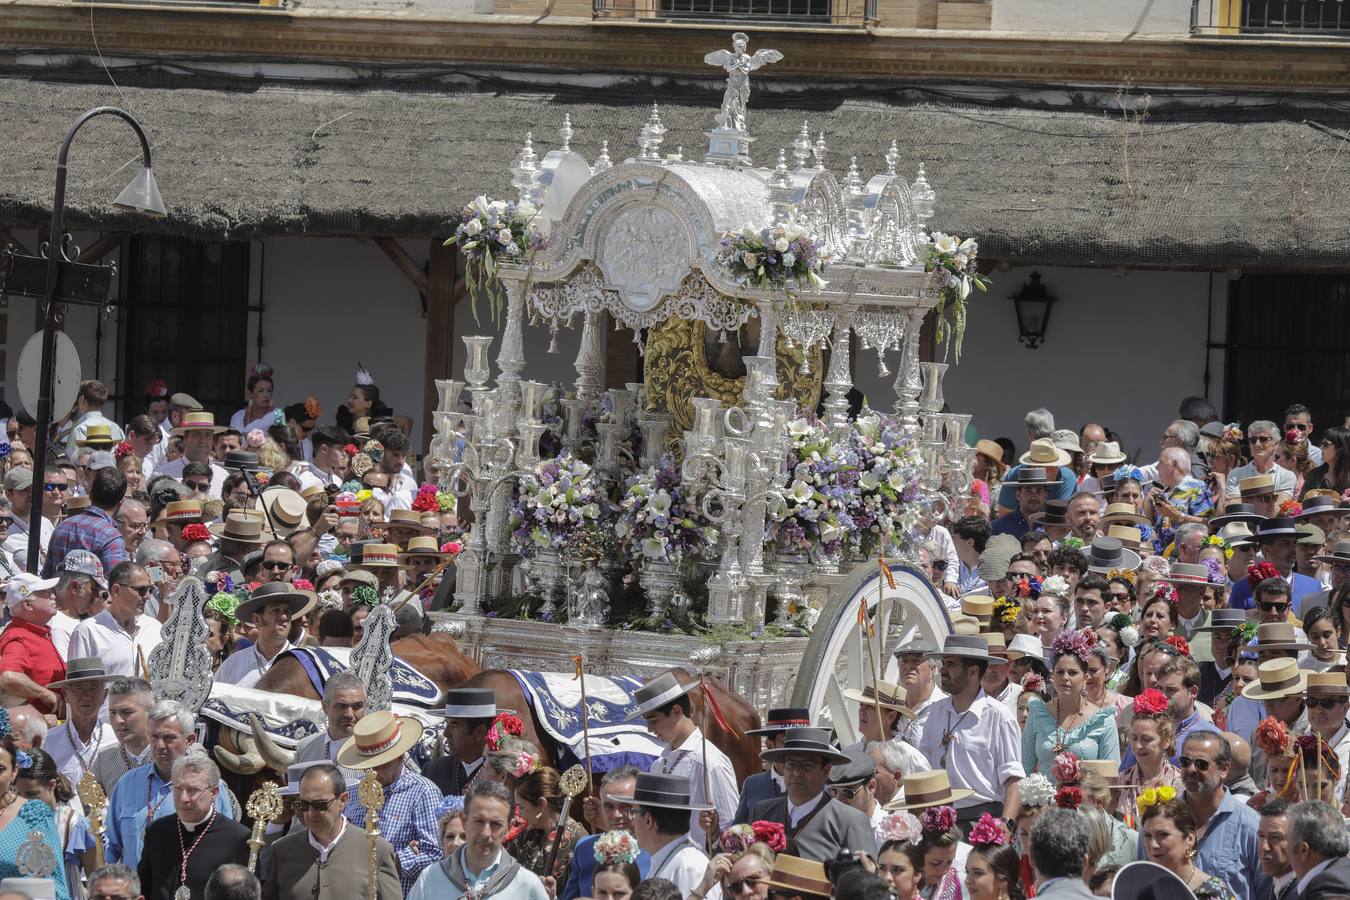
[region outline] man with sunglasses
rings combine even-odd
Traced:
[[[43,569],[44,576],[52,577],[57,574],[66,555],[75,550],[86,550],[98,556],[106,571],[131,558],[118,523],[114,516],[126,493],[127,484],[125,475],[114,466],[96,471],[91,484],[90,505],[65,519],[54,529]]]
[[[888,815],[876,798],[877,784],[877,769],[874,759],[863,749],[845,750],[850,760],[847,764],[831,767],[826,783],[826,795],[857,810],[867,817],[879,846],[883,841],[879,831],[882,823]]]
[[[27,570],[29,527],[33,498],[33,473],[30,468],[16,467],[7,472],[4,479],[5,497],[11,507],[9,532],[3,543],[3,549],[12,559],[15,566],[21,570]],[[47,550],[54,527],[53,521],[45,517],[41,520],[40,547],[40,564]],[[47,470],[45,481],[55,483],[64,499],[65,477],[58,472]]]
[[[272,845],[268,864],[263,871],[262,900],[311,900],[317,896],[328,900],[366,900],[368,896],[368,844],[362,829],[350,825],[343,812],[350,796],[342,771],[328,761],[310,764],[300,778],[297,797],[293,803],[296,822],[302,827],[280,838]],[[392,846],[382,837],[376,839],[377,900],[402,900],[402,893]]]
[[[148,677],[148,656],[161,639],[161,624],[145,612],[146,603],[152,588],[152,583],[144,565],[125,560],[112,569],[108,576],[110,587],[108,607],[93,617],[80,622],[72,636],[68,653],[71,658],[96,657],[103,659],[107,673],[122,676]]]
[[[1347,780],[1347,770],[1350,766],[1350,724],[1347,720],[1347,713],[1350,709],[1350,690],[1345,673],[1341,672],[1309,673],[1307,680],[1306,700],[1310,730],[1326,743],[1336,755],[1340,763],[1340,775],[1333,795],[1338,798],[1344,797]]]
[[[1252,459],[1250,463],[1232,469],[1227,476],[1226,491],[1229,500],[1237,500],[1240,496],[1239,481],[1256,476],[1269,474],[1273,476],[1275,493],[1294,494],[1297,480],[1294,473],[1277,465],[1274,460],[1274,453],[1279,437],[1279,431],[1274,421],[1258,420],[1249,425],[1247,431],[1248,441]]]
[[[1275,566],[1285,584],[1288,595],[1284,599],[1291,600],[1293,612],[1301,615],[1304,608],[1304,598],[1322,592],[1320,580],[1296,572],[1297,552],[1297,542],[1303,535],[1294,518],[1278,517],[1265,520],[1258,525],[1255,540],[1260,546],[1263,559]],[[1257,605],[1253,599],[1253,589],[1250,579],[1243,579],[1234,585],[1229,598],[1229,607],[1249,610]],[[1256,587],[1258,596],[1265,581]],[[1260,621],[1271,621],[1263,617]]]
[[[1269,895],[1270,877],[1261,868],[1258,835],[1260,818],[1257,812],[1237,798],[1224,786],[1232,764],[1232,750],[1227,740],[1218,732],[1196,732],[1186,738],[1178,761],[1182,774],[1184,788],[1183,799],[1190,808],[1199,827],[1194,865],[1205,872],[1222,873],[1238,900],[1255,900]],[[1142,835],[1139,841],[1140,858],[1144,858]]]
[[[1321,465],[1323,461],[1320,447],[1312,438],[1314,428],[1311,410],[1303,404],[1295,403],[1286,408],[1284,415],[1284,432],[1297,431],[1308,443],[1308,455],[1311,465],[1315,467]]]

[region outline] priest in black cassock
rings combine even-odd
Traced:
[[[174,764],[172,772],[172,795],[176,815],[160,817],[147,828],[138,872],[145,900],[203,900],[207,881],[218,867],[231,863],[246,865],[249,853],[247,843],[250,833],[248,828],[218,813],[214,806],[220,786],[220,771],[205,754],[193,753],[180,757]]]

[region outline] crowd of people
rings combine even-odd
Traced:
[[[665,749],[649,768],[610,768],[567,816],[563,778],[489,689],[451,688],[442,701],[441,755],[425,758],[418,719],[366,708],[366,685],[350,672],[331,675],[323,686],[324,730],[300,742],[254,876],[243,806],[201,744],[198,711],[154,696],[148,665],[185,574],[206,582],[214,680],[249,689],[292,647],[353,647],[369,609],[400,594],[396,635],[416,633],[451,581],[461,528],[452,499],[420,483],[408,460],[410,423],[382,404],[374,384],[357,384],[331,425],[316,400],[274,408],[272,371],[261,366],[248,376],[248,402],[224,428],[191,397],[151,384],[144,412],[122,427],[102,416],[106,387],[86,381],[72,414],[53,431],[54,456],[34,474],[32,419],[11,417],[4,476],[6,626],[0,634],[0,876],[16,875],[18,846],[37,832],[61,862],[51,874],[59,900],[353,897],[377,897],[642,900],[873,898],[976,900],[1109,896],[1170,879],[1194,896],[1222,900],[1315,900],[1350,893],[1345,820],[1350,743],[1345,655],[1350,601],[1350,429],[1316,430],[1306,407],[1291,405],[1281,423],[1220,424],[1206,403],[1191,397],[1162,435],[1157,460],[1136,466],[1102,425],[1059,431],[1046,409],[1027,414],[1027,449],[981,439],[967,506],[926,522],[918,559],[954,627],[940,642],[913,641],[897,647],[885,673],[844,694],[857,704],[857,722],[835,729],[812,709],[771,709],[741,741],[758,742],[763,769],[739,780],[730,756],[698,727],[690,684],[662,674],[636,690],[634,714]],[[371,772],[385,794],[372,858],[357,783]],[[29,513],[42,504],[35,567],[30,567]],[[100,863],[90,817],[105,826]],[[107,800],[97,811],[85,806],[95,787]]]

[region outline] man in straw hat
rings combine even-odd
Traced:
[[[1178,621],[1176,630],[1190,642],[1199,629],[1209,622],[1209,611],[1203,607],[1203,597],[1208,581],[1208,570],[1204,565],[1172,562],[1169,574],[1158,579],[1174,586],[1178,597],[1176,608]],[[1190,645],[1197,661],[1210,661],[1208,641],[1201,637]]]
[[[905,691],[903,705],[913,713],[914,718],[909,720],[900,719],[901,736],[905,743],[917,748],[921,738],[923,727],[932,708],[936,703],[948,695],[936,685],[934,663],[928,655],[936,649],[936,645],[926,639],[918,638],[897,648],[894,653],[900,677],[900,685]]]
[[[155,476],[165,475],[181,480],[184,467],[189,463],[199,463],[210,467],[211,479],[207,494],[211,498],[221,498],[224,482],[229,473],[215,461],[213,453],[216,435],[228,429],[216,426],[213,413],[203,411],[185,412],[179,425],[172,430],[172,435],[183,437],[183,455],[173,460],[162,463],[155,470]]]
[[[445,719],[444,739],[449,751],[428,763],[422,773],[447,796],[462,796],[482,773],[488,732],[497,716],[501,714],[514,714],[514,710],[498,709],[494,691],[489,688],[461,688],[450,689],[446,694],[444,708],[429,713]]]
[[[366,570],[375,575],[378,582],[380,591],[392,594],[403,588],[406,565],[400,561],[398,545],[391,543],[366,542],[362,545],[359,561],[353,560],[349,568]]]
[[[1000,515],[1017,507],[1017,498],[1015,487],[1021,471],[1030,468],[1050,479],[1054,486],[1048,493],[1048,498],[1066,500],[1073,495],[1077,476],[1068,465],[1071,460],[1069,454],[1058,449],[1048,432],[1042,435],[1028,434],[1032,439],[1027,452],[1018,457],[1017,464],[1006,471],[996,499],[995,510]]]
[[[1045,469],[1039,466],[1020,467],[1004,486],[1006,490],[1011,485],[1015,493],[1017,506],[1008,513],[993,521],[990,533],[994,535],[1009,534],[1019,539],[1031,530],[1030,517],[1040,512],[1046,502],[1047,488],[1061,485],[1060,480],[1046,477]],[[1051,451],[1056,454],[1062,453],[1051,446]]]
[[[984,812],[1014,823],[1019,809],[1018,783],[1025,774],[1021,761],[1021,738],[1015,716],[1003,703],[984,694],[981,685],[991,659],[986,641],[979,636],[949,635],[942,650],[929,655],[940,662],[941,687],[949,696],[934,705],[925,724],[919,748],[934,768],[948,771],[956,787],[972,790],[972,795],[957,804],[958,821],[967,831]]]
[[[66,701],[66,721],[49,732],[41,748],[49,753],[74,790],[78,789],[81,779],[92,767],[96,756],[104,750],[117,746],[118,740],[113,729],[100,720],[100,711],[108,695],[108,684],[117,678],[107,672],[100,658],[77,658],[68,661],[66,679],[49,685],[52,690],[61,689]]]
[[[826,793],[826,786],[833,766],[850,764],[850,757],[830,745],[828,730],[815,728],[795,728],[788,731],[781,747],[762,752],[766,762],[783,764],[786,792],[784,796],[763,801],[755,806],[750,817],[752,821],[762,820],[776,822],[784,826],[788,852],[811,859],[830,860],[842,850],[864,850],[875,856],[876,847],[872,824],[862,812]]]
[[[1302,598],[1321,592],[1322,588],[1318,580],[1295,571],[1297,560],[1297,543],[1300,536],[1298,525],[1294,518],[1278,517],[1265,520],[1258,525],[1254,539],[1260,546],[1263,559],[1273,565],[1288,585],[1295,612],[1301,614],[1303,607]],[[1256,604],[1253,598],[1253,587],[1249,579],[1243,579],[1234,585],[1229,597],[1229,607],[1245,609],[1252,609]]]
[[[355,789],[339,768],[323,760],[288,769],[288,785],[278,793],[294,797],[295,829],[272,844],[266,865],[260,865],[263,878],[262,897],[267,900],[368,900],[369,847],[365,835],[347,821],[343,811]],[[383,837],[377,837],[375,847],[378,874],[376,900],[403,900],[393,848]]]
[[[423,871],[442,858],[436,814],[443,796],[432,782],[411,770],[406,764],[406,753],[415,747],[423,732],[423,726],[414,718],[395,715],[387,710],[367,714],[354,726],[351,737],[340,748],[336,762],[340,767],[358,770],[372,769],[384,790],[385,800],[379,815],[380,832],[396,850],[402,888],[405,894],[410,891]],[[366,822],[366,810],[357,795],[352,795],[344,811],[349,823],[363,829]],[[466,818],[466,831],[472,827]]]
[[[759,802],[781,796],[786,790],[781,762],[769,765],[764,771],[750,775],[742,785],[733,824],[748,824],[750,812]],[[811,721],[808,708],[770,708],[762,727],[746,731],[747,738],[763,737],[764,749],[774,749],[781,746],[786,734],[791,728],[810,727]]]
[[[1300,655],[1310,650],[1311,646],[1299,630],[1287,622],[1258,623],[1256,638],[1252,645],[1244,649],[1247,653],[1255,652],[1259,664],[1275,660],[1289,660],[1296,665]],[[1248,697],[1249,691],[1256,685],[1249,685],[1242,694],[1233,698],[1226,711],[1226,729],[1251,743],[1256,726],[1268,715],[1265,703]]]
[[[169,501],[150,524],[152,531],[174,545],[178,551],[183,552],[186,548],[188,542],[183,539],[182,534],[183,528],[189,525],[204,523],[203,502],[197,498],[192,499]]]
[[[692,704],[688,694],[700,687],[696,679],[681,685],[671,672],[665,672],[637,689],[634,696],[637,706],[624,721],[644,720],[648,729],[666,747],[651,767],[650,772],[687,778],[692,788],[692,800],[700,810],[710,802],[716,812],[719,823],[732,821],[739,801],[734,769],[728,757],[705,737],[692,718]],[[689,835],[700,847],[706,836],[696,809],[689,817]]]
[[[1307,676],[1306,703],[1310,733],[1315,734],[1329,746],[1336,755],[1340,763],[1340,777],[1335,788],[1334,797],[1344,798],[1347,779],[1347,771],[1350,767],[1350,728],[1345,717],[1350,710],[1350,689],[1344,672],[1331,671],[1322,673],[1311,673]]]
[[[1225,786],[1232,766],[1232,747],[1219,732],[1194,732],[1185,739],[1179,760],[1184,789],[1182,797],[1194,816],[1198,827],[1198,836],[1194,864],[1203,871],[1223,874],[1228,885],[1239,900],[1256,900],[1269,895],[1270,878],[1261,870],[1257,834],[1260,819],[1257,812],[1240,800]]]
[[[292,620],[297,619],[315,606],[316,598],[312,591],[297,589],[288,582],[266,582],[254,589],[247,600],[239,604],[235,611],[235,617],[242,622],[252,622],[257,625],[257,636],[253,645],[233,653],[221,664],[214,677],[214,682],[252,688],[270,668],[280,654],[292,648],[289,636]]]
[[[144,612],[152,583],[144,566],[129,560],[116,565],[108,575],[109,595],[108,606],[95,616],[80,622],[72,635],[68,652],[69,657],[98,657],[102,659],[108,672],[120,676],[148,677],[147,661],[150,653],[161,641],[161,624]]]
[[[244,558],[267,540],[262,519],[252,512],[237,511],[227,515],[224,521],[208,526],[208,531],[218,539],[216,552],[199,564],[196,570],[204,574],[213,571],[225,571],[236,585],[243,582],[242,566]]]
[[[1302,609],[1311,609],[1315,607],[1331,608],[1331,594],[1338,589],[1350,582],[1350,541],[1343,540],[1337,542],[1330,553],[1321,553],[1310,558],[1313,563],[1324,564],[1330,568],[1330,587],[1316,593],[1305,595],[1302,599]],[[1336,615],[1338,611],[1334,610],[1332,615]]]
[[[672,882],[684,897],[699,897],[697,891],[708,865],[708,858],[688,832],[688,822],[700,812],[712,809],[709,805],[696,802],[692,793],[697,787],[696,782],[685,774],[638,773],[632,795],[605,794],[604,800],[633,806],[636,811],[632,820],[632,832],[640,848],[650,855],[648,879],[663,878]],[[715,885],[702,897],[706,900],[721,900],[720,885]]]

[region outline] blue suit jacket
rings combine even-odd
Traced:
[[[732,824],[749,824],[751,811],[760,802],[778,797],[782,792],[767,770],[748,777],[742,787],[740,801]]]
[[[1302,616],[1301,598],[1307,595],[1320,593],[1324,588],[1317,579],[1294,572],[1291,584],[1292,604],[1295,615]],[[1250,579],[1243,578],[1233,586],[1229,599],[1229,608],[1244,609],[1252,609],[1255,605],[1251,592]]]
[[[567,882],[561,894],[562,900],[575,900],[580,897],[591,897],[593,885],[592,881],[596,864],[593,846],[600,835],[590,835],[583,838],[575,845]],[[639,850],[636,863],[643,878],[647,877],[650,864],[650,856],[644,851]]]

